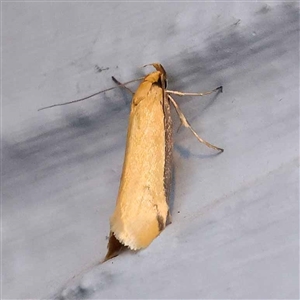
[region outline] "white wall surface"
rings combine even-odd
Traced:
[[[73,299],[135,298],[286,299],[299,299],[299,3],[225,2],[154,3],[48,2],[3,2],[2,7],[2,229],[2,298],[7,299],[34,299],[59,297]],[[174,170],[173,222],[146,250],[136,253],[126,253],[102,265],[97,265],[105,256],[110,216],[114,208],[122,166],[131,96],[127,92],[116,89],[84,102],[37,112],[41,107],[82,97],[113,85],[112,75],[124,82],[141,76],[152,69],[139,68],[150,62],[161,62],[168,71],[170,89],[184,91],[206,91],[223,84],[225,93],[216,96],[182,98],[177,101],[199,135],[226,150],[221,156],[201,145],[186,128],[175,133]],[[180,124],[174,112],[175,128]]]

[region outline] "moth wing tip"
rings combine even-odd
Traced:
[[[110,234],[108,244],[107,246],[108,250],[106,255],[102,263],[114,257],[118,256],[121,251],[126,247],[122,242],[117,239],[113,231],[111,231]]]

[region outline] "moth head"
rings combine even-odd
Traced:
[[[145,67],[150,65],[152,66],[158,71],[161,73],[160,79],[162,87],[165,88],[167,87],[167,74],[163,66],[159,63],[150,63],[152,64],[147,64],[142,67]]]

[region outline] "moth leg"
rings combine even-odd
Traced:
[[[124,88],[130,92],[132,94],[134,94],[134,92],[130,89],[120,82],[113,76],[112,75],[112,80],[119,86]]]
[[[208,147],[213,149],[218,150],[222,152],[225,150],[211,144],[198,136],[198,135],[191,126],[185,117],[175,100],[169,95],[168,96],[174,106],[177,113],[180,119],[182,125],[190,129],[195,136],[198,140],[199,142],[203,143]]]
[[[167,90],[166,91],[167,93],[174,94],[180,96],[203,96],[208,95],[215,92],[219,92],[218,91],[222,93],[223,92],[223,88],[224,87],[220,86],[211,91],[195,93],[186,93],[177,91]]]

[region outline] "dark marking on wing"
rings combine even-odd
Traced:
[[[165,223],[163,217],[161,215],[157,214],[157,218],[156,216],[158,223],[159,231],[161,232],[165,227]]]
[[[171,115],[170,104],[168,98],[164,90],[163,108],[164,114],[165,137],[165,155],[164,176],[164,187],[166,199],[166,200],[169,205],[169,199],[171,187],[172,177],[172,173],[173,151],[172,129],[172,126],[173,128]]]

